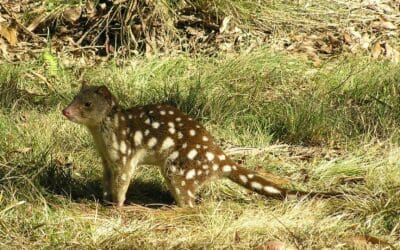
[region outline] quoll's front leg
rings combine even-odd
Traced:
[[[112,171],[108,164],[107,164],[106,160],[103,160],[103,200],[106,201],[112,201]]]
[[[136,170],[138,165],[142,162],[142,160],[146,154],[145,150],[142,149],[128,154],[130,156],[123,159],[120,163],[115,165],[111,168],[112,170],[112,182],[111,186],[112,192],[112,200],[119,208],[123,205],[126,198],[126,194],[131,180],[135,170]]]
[[[129,186],[132,175],[130,170],[123,168],[121,169],[115,169],[112,174],[112,185],[111,189],[112,201],[119,207],[123,206],[124,202],[126,198],[126,194]]]

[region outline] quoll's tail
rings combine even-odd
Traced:
[[[254,171],[241,167],[235,163],[233,168],[229,173],[225,173],[225,176],[236,183],[248,189],[268,197],[273,197],[279,199],[297,199],[305,197],[311,197],[309,198],[318,197],[323,198],[338,197],[344,194],[341,193],[329,192],[308,192],[292,190],[285,188],[274,180],[274,178],[261,175]]]

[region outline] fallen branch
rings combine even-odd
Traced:
[[[8,14],[19,28],[25,33],[31,37],[31,38],[43,43],[46,43],[46,39],[40,37],[32,32],[28,29],[20,22],[18,20],[15,16],[8,8],[3,5],[5,4],[0,3],[0,7]]]

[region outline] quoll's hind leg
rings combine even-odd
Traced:
[[[195,184],[193,180],[186,180],[184,176],[180,175],[174,175],[171,181],[173,188],[173,193],[177,203],[179,207],[194,207],[195,203],[195,194],[197,189],[197,185]]]
[[[183,207],[194,207],[195,203],[195,194],[201,183],[200,181],[195,179],[193,174],[195,170],[191,169],[180,168],[172,163],[167,163],[162,171],[167,183],[168,188],[174,197],[176,201],[178,206]]]

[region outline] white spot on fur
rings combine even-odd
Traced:
[[[224,155],[220,155],[218,156],[219,160],[221,160],[222,161],[226,159],[226,156]]]
[[[174,134],[176,130],[175,129],[174,127],[171,127],[168,129],[169,133]]]
[[[249,174],[246,176],[250,179],[252,179],[254,176],[254,174]]]
[[[178,132],[178,139],[182,139],[183,138],[183,134],[180,132]]]
[[[111,149],[107,152],[109,152],[109,156],[112,161],[116,161],[119,160],[119,155],[118,151],[114,149]]]
[[[182,148],[187,148],[188,144],[187,146],[187,143],[183,143],[182,146]]]
[[[122,120],[120,121],[125,121],[126,120],[125,116],[121,115],[120,119]]]
[[[255,189],[260,190],[262,189],[262,185],[258,182],[251,182],[251,187]]]
[[[120,149],[121,153],[126,154],[127,150],[127,146],[125,142],[126,141],[121,141],[120,145]]]
[[[209,141],[209,138],[207,136],[203,136],[202,139],[204,141]]]
[[[167,114],[173,115],[175,113],[171,110],[167,112],[169,113]]]
[[[112,133],[112,137],[111,135],[112,139],[111,137],[113,145],[113,146],[116,145],[118,145],[117,139],[117,137],[115,133]],[[119,148],[117,147],[119,146],[115,147],[117,149]]]
[[[209,152],[208,153],[207,151],[206,156],[209,161],[212,161],[214,158],[215,157],[213,153]]]
[[[202,147],[198,144],[196,144],[196,148],[199,149]]]
[[[175,165],[171,165],[170,169],[172,173],[175,173],[177,171],[177,167]]]
[[[173,146],[174,144],[175,146],[175,144],[172,138],[168,137],[163,141],[163,142],[160,150],[162,151],[167,149]]]
[[[119,125],[119,118],[117,114],[115,114],[114,117],[114,123],[115,127],[118,127]]]
[[[169,155],[168,159],[173,160],[177,159],[179,155],[179,152],[178,151],[174,151],[173,153]]]
[[[202,168],[205,170],[209,168],[209,166],[205,164],[201,166],[203,167]]]
[[[244,183],[247,183],[248,182],[248,178],[244,175],[239,175],[239,179]]]
[[[172,122],[168,122],[168,126],[171,127],[175,127],[175,124]]]
[[[182,120],[182,118],[181,117],[177,117],[174,119],[178,122]]]
[[[158,122],[153,122],[152,125],[153,128],[158,129],[160,127],[160,123]]]
[[[149,135],[150,132],[147,128],[144,133],[146,137],[148,135]]]
[[[181,186],[185,186],[186,184],[186,183],[183,179],[181,182]]]
[[[191,136],[195,136],[196,135],[196,131],[192,129],[189,131],[189,133]]]
[[[153,114],[154,112],[155,111],[151,110],[150,109],[149,114]]]
[[[264,188],[264,192],[265,191],[269,193],[278,194],[282,193],[281,192],[280,190],[272,186],[264,186],[263,190]]]
[[[149,139],[148,144],[149,148],[153,148],[157,143],[157,139],[154,137],[153,137]]]
[[[193,208],[194,206],[191,200],[189,200],[188,204],[190,208]]]
[[[144,115],[144,112],[141,112],[139,116],[141,119]]]
[[[192,149],[192,151],[191,149],[187,155],[187,157],[191,160],[193,160],[196,156],[198,152],[196,151],[198,150]]]
[[[129,165],[130,165],[130,169],[131,173],[135,170],[138,164],[143,158],[146,154],[146,150],[142,149],[137,151],[136,152],[130,160]]]
[[[194,194],[189,190],[187,192],[189,196],[189,197],[194,198],[195,198]]]
[[[150,119],[149,118],[145,120],[145,124],[151,125],[150,124]]]
[[[129,119],[133,119],[133,115],[131,114],[129,114],[128,117]]]
[[[190,170],[186,173],[185,178],[188,180],[193,179],[196,174],[195,169],[192,169]]]
[[[190,117],[189,116],[188,120],[191,121],[194,119]]]
[[[127,179],[127,178],[126,174],[122,174],[121,176],[121,180],[126,181]]]
[[[165,110],[161,110],[160,113],[161,115],[165,115],[166,113],[166,111]]]
[[[224,165],[222,169],[224,173],[225,172],[231,172],[232,170],[231,166],[229,165]]]
[[[177,195],[179,195],[181,191],[180,190],[179,188],[175,188],[175,191]]]
[[[212,167],[213,171],[217,171],[219,167],[217,164],[213,164]]]
[[[202,170],[198,170],[197,173],[198,176],[202,174]]]
[[[127,132],[128,131],[124,129],[121,131],[122,135],[126,136]]]
[[[143,136],[142,132],[138,130],[138,131],[135,132],[134,137],[134,141],[136,146],[141,145],[143,137]]]

